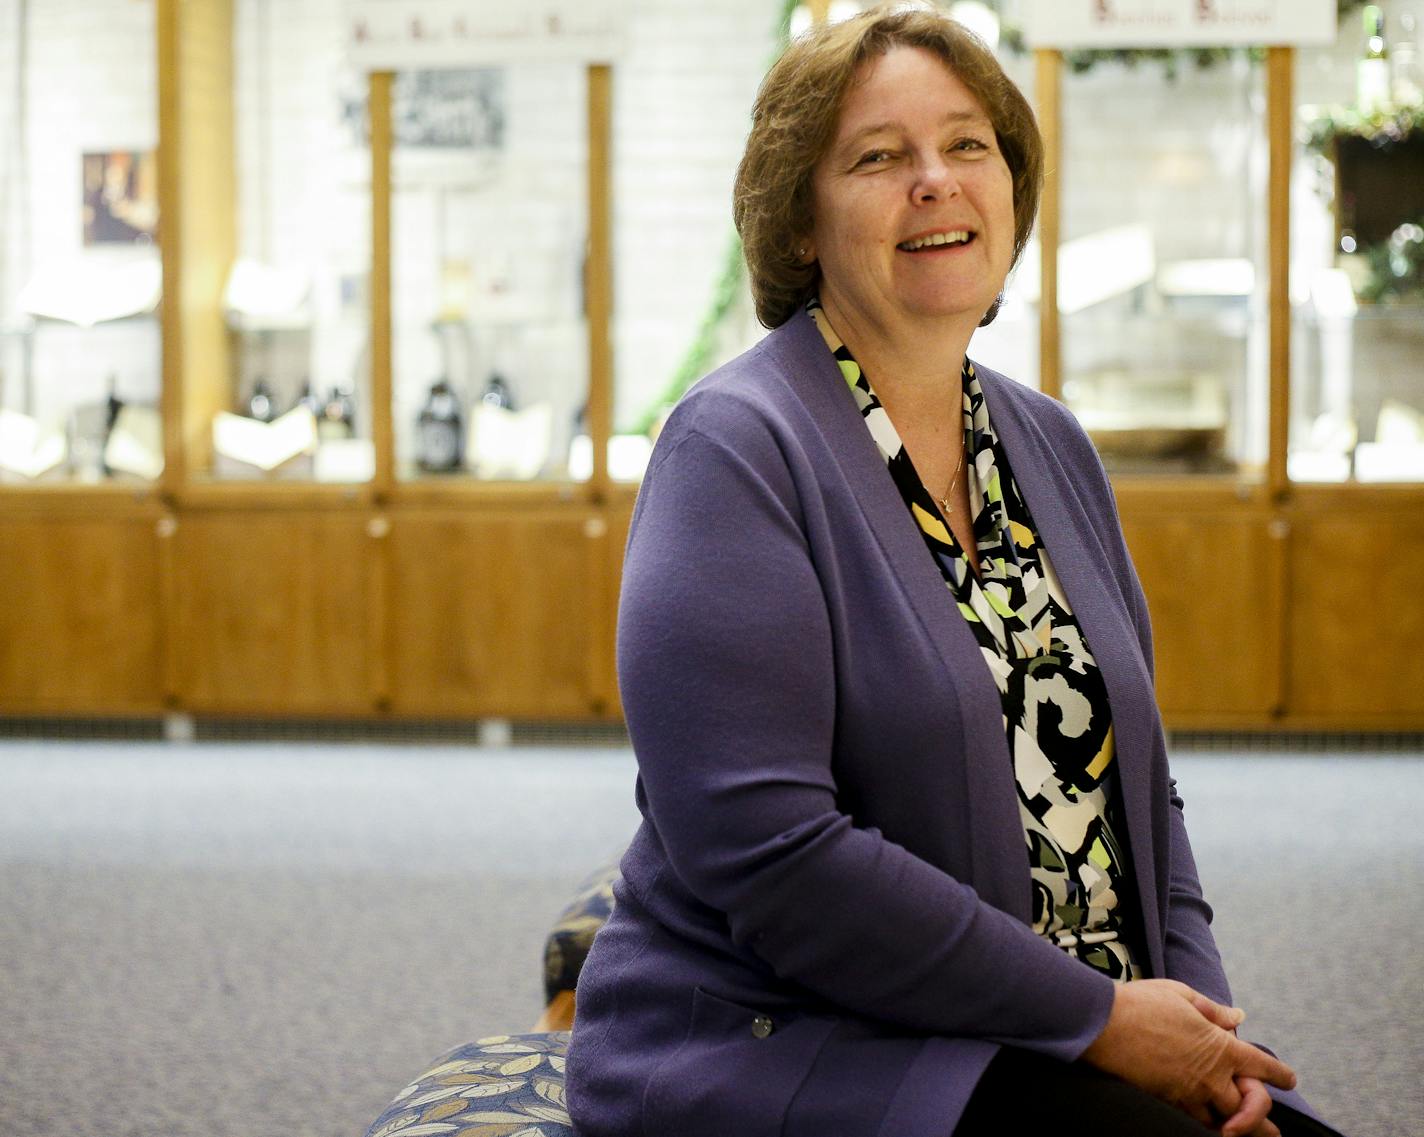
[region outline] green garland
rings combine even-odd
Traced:
[[[1362,250],[1370,274],[1359,291],[1360,298],[1368,303],[1424,301],[1424,215],[1413,221],[1400,225],[1387,240],[1366,246]]]

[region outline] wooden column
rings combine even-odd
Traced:
[[[368,81],[368,107],[371,171],[371,260],[369,273],[370,313],[370,393],[375,466],[373,489],[378,500],[388,495],[395,485],[394,457],[391,277],[392,157],[392,95],[394,72],[372,72]]]
[[[194,472],[206,472],[211,464],[211,422],[218,411],[228,409],[232,394],[227,332],[221,299],[236,253],[235,129],[233,99],[232,0],[206,0],[202,4],[160,0],[157,9],[159,85],[159,194],[163,297],[161,307],[163,359],[161,408],[164,420],[165,492],[175,494],[185,488]]]
[[[1269,439],[1267,480],[1272,499],[1280,501],[1288,495],[1287,458],[1290,396],[1290,366],[1291,310],[1289,288],[1290,238],[1290,193],[1292,142],[1294,48],[1273,46],[1267,50],[1267,114],[1269,145],[1268,217],[1269,308]]]
[[[1061,91],[1062,56],[1057,50],[1040,49],[1035,52],[1036,68],[1035,90],[1040,130],[1043,138],[1045,171],[1038,223],[1040,251],[1040,389],[1054,398],[1062,398],[1060,317],[1057,294],[1058,275],[1057,271],[1058,251],[1061,239],[1061,160],[1062,126]]]
[[[593,64],[587,68],[587,134],[588,138],[587,195],[589,238],[588,248],[586,306],[589,360],[588,426],[593,452],[591,488],[596,500],[605,500],[610,484],[607,456],[612,429],[613,384],[612,314],[613,300],[611,184],[612,123],[611,118],[612,74],[609,64]]]

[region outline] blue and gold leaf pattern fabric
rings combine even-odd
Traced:
[[[565,1101],[565,1059],[569,1034],[565,1032],[489,1036],[447,1053],[417,1079],[402,1090],[367,1131],[366,1137],[574,1137]]]
[[[580,884],[575,896],[559,915],[545,942],[544,977],[546,1002],[550,1002],[562,992],[575,992],[578,977],[591,949],[594,937],[611,915],[615,902],[613,886],[619,875],[619,861],[613,860],[603,865]]]
[[[1130,875],[1125,852],[1116,834],[1122,830],[1114,765],[1114,740],[1107,694],[1100,671],[1051,566],[989,420],[987,406],[972,364],[966,359],[961,376],[968,485],[979,574],[974,571],[931,494],[924,487],[895,428],[863,371],[814,298],[807,306],[835,358],[874,441],[953,598],[972,631],[999,691],[1030,863],[1035,931],[1077,958],[1121,982],[1142,976],[1131,943]]]

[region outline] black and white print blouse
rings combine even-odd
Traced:
[[[1130,934],[1131,882],[1126,854],[1114,831],[1122,828],[1114,765],[1114,738],[1106,690],[1096,663],[1049,562],[991,425],[981,387],[967,358],[961,376],[968,485],[980,573],[977,577],[930,493],[924,488],[895,428],[868,380],[814,298],[808,307],[852,391],[867,426],[954,599],[973,632],[1000,693],[1031,869],[1034,931],[1118,982],[1141,977]]]

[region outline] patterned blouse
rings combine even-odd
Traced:
[[[977,577],[930,493],[923,487],[896,430],[868,380],[814,298],[807,306],[837,360],[871,434],[954,599],[973,632],[999,690],[1031,868],[1034,931],[1120,983],[1143,975],[1132,950],[1128,910],[1119,897],[1132,895],[1126,854],[1115,832],[1122,829],[1114,764],[1114,741],[1106,690],[1097,665],[1051,566],[992,427],[973,365],[966,359],[962,375],[966,465],[980,573]]]

